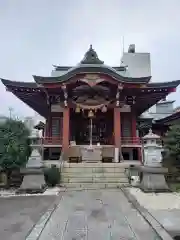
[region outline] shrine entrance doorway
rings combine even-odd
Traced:
[[[98,111],[93,113],[93,116],[89,117],[89,111],[87,110],[82,111],[78,113],[72,110],[71,109],[70,118],[70,131],[71,135],[70,137],[71,141],[75,141],[76,145],[96,145],[99,143],[102,145],[113,145],[113,110],[109,109],[111,110],[106,110],[108,111],[104,113],[99,110]]]

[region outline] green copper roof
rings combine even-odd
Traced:
[[[163,88],[161,87],[167,88],[165,87],[170,88],[175,88],[180,84],[180,80],[173,80],[175,81],[165,82],[152,82],[147,84],[147,87],[152,88]]]
[[[75,67],[73,66],[65,66],[53,65],[53,66],[55,69],[55,71],[67,71]],[[120,72],[125,71],[126,71],[127,66],[115,66],[111,68],[115,69],[117,71],[122,71]]]
[[[92,47],[92,46],[91,44],[89,49],[85,54],[83,60],[79,63],[84,64],[104,64],[104,62],[99,59],[97,54],[96,52]]]
[[[50,76],[52,77],[33,76],[35,81],[40,84],[51,83],[63,82],[67,81],[71,78],[78,74],[85,74],[92,73],[96,74],[98,73],[107,75],[113,78],[118,81],[122,82],[137,83],[148,83],[151,78],[151,76],[146,75],[142,77],[137,77],[129,76],[128,71],[128,66],[111,67],[104,64],[104,62],[100,60],[96,52],[92,47],[92,45],[90,45],[90,47],[79,64],[78,63],[75,67],[61,66],[55,66],[55,71],[60,71],[60,75]]]
[[[53,83],[64,82],[68,80],[78,74],[85,74],[92,73],[96,74],[99,73],[103,74],[108,75],[111,77],[112,77],[118,81],[122,82],[139,83],[146,83],[150,81],[151,76],[144,77],[140,78],[132,78],[126,77],[120,74],[119,72],[112,68],[103,64],[81,64],[81,63],[75,67],[68,70],[67,72],[60,76],[54,77],[47,77],[37,76],[33,76],[35,81],[40,84],[47,83]]]
[[[75,67],[61,66],[54,66],[55,68],[56,69],[52,71],[52,73],[51,77],[33,76],[36,82],[40,84],[51,83],[63,82],[67,81],[71,78],[78,74],[86,74],[91,73],[96,74],[98,73],[108,75],[116,80],[121,82],[138,83],[148,83],[151,78],[150,71],[147,71],[146,66],[147,65],[149,66],[147,61],[140,61],[135,61],[142,58],[135,56],[137,57],[135,58],[133,57],[135,53],[129,53],[130,55],[127,62],[131,65],[126,64],[116,67],[112,67],[105,65],[103,61],[99,59],[99,58],[96,52],[92,47],[92,45],[90,45],[90,47],[86,53],[84,54],[84,58]],[[140,56],[145,56],[141,54]],[[140,64],[138,66],[137,62]],[[148,54],[148,58],[149,60],[149,56]],[[127,56],[124,60],[126,60]],[[142,70],[142,74],[141,76],[141,72]]]
[[[1,80],[4,85],[8,88],[9,87],[15,87],[30,88],[39,88],[36,82],[27,82],[13,81],[1,78],[0,80]]]
[[[18,87],[22,88],[20,87],[29,88],[36,88],[41,89],[36,82],[23,82],[13,81],[5,79],[0,78],[2,79],[0,79],[2,82],[7,88],[15,87],[19,88]],[[180,86],[180,80],[173,80],[175,81],[163,82],[155,82],[149,83],[147,84],[145,89],[156,88],[154,89],[161,88],[176,88],[179,84]],[[37,78],[35,77],[40,78],[42,77],[35,76],[33,77]],[[45,77],[50,79],[53,77]],[[44,78],[44,77],[41,78],[45,79]]]

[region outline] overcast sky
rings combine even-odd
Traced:
[[[21,81],[33,81],[32,74],[47,76],[51,74],[52,64],[71,65],[77,64],[82,58],[89,45],[93,43],[93,47],[97,52],[100,59],[104,60],[107,65],[119,65],[122,54],[122,38],[124,35],[124,41],[125,51],[130,43],[135,43],[137,52],[151,52],[152,74],[152,81],[170,81],[180,79],[180,0],[63,0],[0,0],[0,77],[12,80]],[[0,82],[0,114],[8,115],[10,106],[14,109],[14,114],[24,116],[33,114],[32,110],[10,93],[6,92],[4,87]],[[171,94],[169,98],[176,100],[175,106],[180,105],[180,89],[178,88],[176,93]]]

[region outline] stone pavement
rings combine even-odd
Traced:
[[[172,237],[176,236],[180,236],[180,193],[145,193],[143,192],[139,189],[134,188],[130,188],[128,189],[127,189],[136,199],[141,206],[148,210],[149,213],[161,224]]]
[[[155,210],[149,209],[149,211],[163,226],[172,237],[179,236],[180,236],[180,209],[173,209],[159,210]]]
[[[108,190],[102,190],[97,190],[70,191],[64,193],[57,207],[50,218],[40,236],[39,240],[81,240],[89,239],[87,240],[117,240],[122,239],[126,240],[141,239],[151,240],[160,239],[154,231],[131,204],[120,189]]]
[[[58,196],[29,196],[27,197],[23,196],[19,196],[17,197],[0,198],[0,240],[23,240],[27,237],[26,236],[31,229],[34,225],[39,219],[47,210],[52,203],[54,202],[57,197]]]

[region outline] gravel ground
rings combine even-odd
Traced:
[[[30,230],[34,225],[46,211],[51,204],[53,203],[56,198],[55,194],[54,196],[40,196],[16,197],[0,198],[0,239],[3,240],[24,240],[26,236]]]

